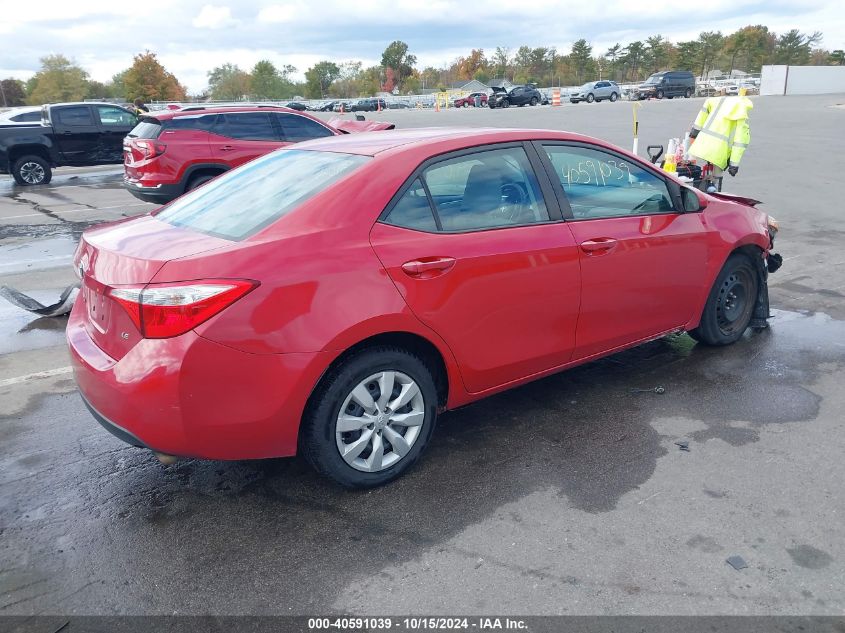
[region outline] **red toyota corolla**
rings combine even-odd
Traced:
[[[672,332],[687,330],[699,341],[719,345],[735,342],[749,326],[764,326],[768,311],[766,272],[775,268],[769,219],[750,199],[700,193],[624,151],[597,140],[562,132],[531,130],[428,129],[325,138],[276,151],[228,173],[151,214],[85,232],[74,259],[83,287],[67,328],[75,375],[86,404],[100,423],[123,440],[161,454],[216,459],[267,458],[301,453],[321,472],[348,486],[374,486],[395,478],[415,462],[433,433],[437,413]]]

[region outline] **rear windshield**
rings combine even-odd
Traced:
[[[151,118],[143,118],[139,124],[129,132],[127,136],[131,138],[152,139],[156,139],[159,135],[161,131],[161,124],[157,119]]]
[[[295,150],[282,150],[268,154],[241,167],[223,174],[206,185],[186,194],[161,210],[155,217],[165,222],[231,240],[241,240],[261,230],[366,162],[371,157],[338,153]]]

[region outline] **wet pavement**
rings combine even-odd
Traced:
[[[765,199],[784,227],[778,246],[787,262],[772,279],[772,327],[721,350],[698,346],[686,335],[668,337],[443,415],[426,455],[408,475],[386,488],[361,493],[345,491],[318,477],[299,458],[229,463],[189,460],[165,469],[147,452],[124,445],[96,425],[74,392],[61,339],[64,320],[44,320],[4,305],[0,311],[0,614],[308,614],[332,612],[371,614],[446,613],[556,614],[842,614],[845,609],[845,498],[841,492],[845,463],[845,306],[840,293],[845,288],[838,192],[831,186],[845,166],[841,153],[791,179],[780,178],[779,147],[801,154],[836,124],[845,128],[845,111],[830,107],[837,99],[758,99],[752,126],[754,140],[733,191]],[[0,280],[47,301],[75,277],[68,267],[55,267],[85,224],[144,211],[112,175],[95,174],[40,189],[0,191]],[[553,109],[446,113],[437,123],[559,127],[563,115],[572,129],[623,142],[621,129],[630,125],[630,103]],[[668,137],[699,108],[696,100],[656,103],[643,127]],[[813,121],[804,141],[783,138],[778,130],[799,116]],[[401,125],[431,124],[434,113],[388,112]],[[725,559],[741,555],[749,567],[736,571]]]

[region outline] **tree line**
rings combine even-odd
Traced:
[[[577,85],[595,79],[611,79],[621,82],[638,82],[653,72],[670,69],[690,70],[700,77],[713,70],[757,72],[766,64],[815,65],[845,65],[845,52],[840,49],[829,51],[821,47],[822,33],[803,33],[795,29],[779,35],[762,25],[750,25],[726,35],[719,31],[702,32],[695,40],[673,42],[658,34],[625,44],[616,43],[605,51],[596,51],[586,39],[578,39],[565,54],[552,47],[498,47],[489,55],[482,49],[474,49],[440,68],[433,67],[417,68],[417,59],[404,41],[394,41],[383,51],[380,64],[364,68],[361,61],[321,61],[304,71],[304,82],[292,79],[298,70],[292,65],[277,66],[268,60],[259,60],[249,71],[228,63],[208,71],[208,88],[191,98],[225,100],[284,100],[299,96],[310,98],[350,98],[384,92],[414,94],[427,90],[447,90],[452,84],[475,79],[487,85],[504,79],[516,84],[533,83],[543,86]],[[27,82],[14,79],[0,80],[0,107],[102,98],[153,101],[183,101],[188,97],[185,87],[159,62],[155,53],[146,51],[135,56],[132,65],[105,83],[92,80],[84,69],[61,54],[42,57],[40,70]]]

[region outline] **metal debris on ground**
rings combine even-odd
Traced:
[[[661,394],[665,393],[665,388],[662,386],[658,386],[653,388],[647,389],[632,388],[630,393],[652,393]]]
[[[23,309],[43,317],[52,317],[61,316],[69,313],[72,308],[79,291],[79,285],[71,285],[62,292],[57,303],[47,306],[42,304],[33,298],[7,286],[0,286],[0,295],[15,306]]]
[[[741,556],[736,555],[728,558],[726,561],[729,564],[736,570],[740,570],[748,567],[747,563],[744,560]]]
[[[683,440],[675,442],[675,445],[677,445],[681,451],[690,452],[689,443],[689,441]]]

